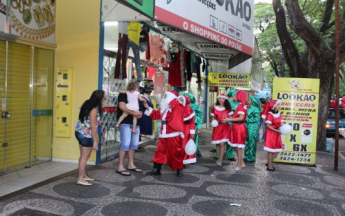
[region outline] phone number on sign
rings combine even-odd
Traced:
[[[310,153],[303,153],[287,152],[283,152],[279,154],[280,157],[284,156],[287,157],[285,156],[292,157],[297,157],[310,158],[312,154]]]
[[[294,162],[311,162],[311,159],[309,158],[303,158],[287,157],[279,157],[279,160],[283,161]]]

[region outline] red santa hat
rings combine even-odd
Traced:
[[[217,99],[221,98],[225,99],[229,99],[225,94],[221,94],[217,96]]]
[[[186,97],[181,95],[182,96],[178,96],[178,101],[184,106],[186,106],[187,102],[187,98]]]
[[[278,105],[280,105],[281,102],[278,100],[271,100],[267,105],[263,113],[262,118],[265,119],[267,115],[270,110],[274,110]]]
[[[248,95],[247,94],[245,91],[241,90],[239,91],[237,91],[236,94],[237,100],[241,102],[241,103],[245,105],[247,100]]]

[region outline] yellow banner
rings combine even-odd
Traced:
[[[210,72],[208,76],[208,86],[211,87],[232,87],[249,88],[250,76],[250,74],[237,73],[233,73],[221,72],[223,73],[217,72]]]
[[[282,121],[285,122],[293,127],[293,133],[286,135],[282,135],[283,148],[285,150],[279,154],[275,160],[277,162],[303,164],[308,164],[312,165],[315,164],[316,154],[317,129],[318,119],[319,88],[319,79],[286,78],[285,78],[275,78],[273,86],[273,99],[280,100],[281,102],[281,109]]]

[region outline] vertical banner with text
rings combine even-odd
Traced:
[[[274,78],[273,93],[272,98],[281,101],[281,111],[282,121],[292,126],[293,130],[290,134],[282,135],[283,148],[285,150],[279,154],[275,161],[286,163],[307,164],[314,165],[316,157],[317,126],[318,122],[319,85],[319,79],[286,78],[285,78]]]

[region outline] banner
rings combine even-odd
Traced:
[[[293,127],[293,133],[286,135],[282,135],[282,139],[284,151],[279,154],[275,160],[277,162],[303,164],[308,164],[312,165],[315,164],[316,154],[317,129],[318,119],[319,88],[319,79],[286,78],[275,78],[273,86],[273,99],[280,100],[281,102],[281,111],[282,121],[285,122]]]
[[[55,42],[55,8],[56,0],[36,1],[11,0],[11,11],[10,15],[11,27],[11,34],[35,40],[49,43],[54,44]]]
[[[249,88],[250,76],[250,74],[236,73],[231,73],[225,72],[221,73],[215,72],[210,72],[208,76],[208,86],[211,87],[232,87],[237,88],[235,87],[244,88]]]
[[[227,47],[252,55],[254,42],[253,29],[254,5],[254,0],[248,0],[244,1],[240,0],[225,1],[219,0],[221,1],[173,0],[155,0],[155,19],[162,22],[181,29],[203,38],[219,43]]]
[[[6,21],[7,7],[7,0],[0,0],[0,32],[5,32]]]
[[[137,9],[141,12],[148,16],[148,17],[153,18],[154,10],[154,0],[121,0],[124,1],[131,5]]]

